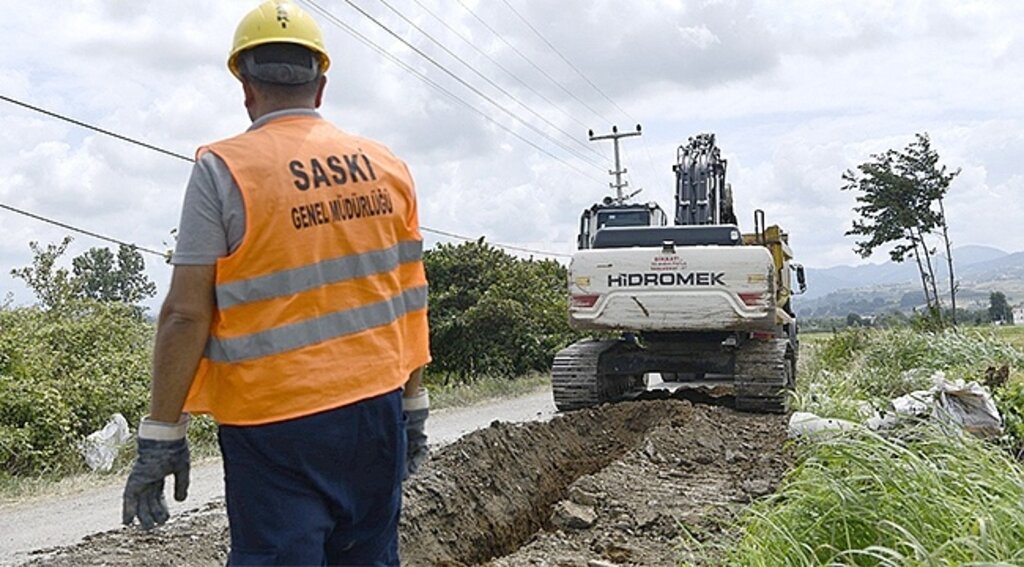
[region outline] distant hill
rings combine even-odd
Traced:
[[[823,269],[807,268],[808,291],[804,296],[805,300],[820,298],[838,290],[878,286],[885,286],[918,282],[920,277],[914,262],[895,263],[890,261],[882,264],[871,263],[855,266],[839,266]],[[971,245],[954,249],[953,255],[958,278],[968,275],[973,275],[979,271],[986,272],[1001,269],[999,262],[1022,253],[1013,254],[991,247]],[[937,279],[946,280],[948,272],[945,256],[942,255],[934,259]],[[1019,265],[1020,259],[1007,261],[1007,267]]]
[[[852,312],[865,316],[894,310],[909,311],[924,304],[916,265],[910,261],[902,264],[890,262],[857,266],[841,266],[824,269],[807,268],[808,292],[795,299],[794,306],[799,315],[807,317],[843,316]],[[958,306],[976,309],[987,306],[989,294],[993,291],[1003,291],[1012,304],[1024,301],[1024,252],[1009,253],[995,248],[983,246],[965,246],[953,250],[954,268],[959,283]],[[948,272],[945,256],[934,259],[940,293],[948,296]]]

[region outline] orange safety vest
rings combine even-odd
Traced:
[[[193,413],[209,413],[221,424],[254,425],[290,419],[332,409],[395,390],[403,385],[411,372],[430,361],[426,312],[427,288],[413,184],[405,164],[384,147],[372,141],[345,134],[317,116],[293,115],[277,118],[256,129],[199,149],[197,156],[210,150],[224,161],[240,189],[246,211],[246,231],[239,248],[216,263],[216,306],[206,350],[192,383],[184,410]]]

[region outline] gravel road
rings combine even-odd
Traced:
[[[13,504],[0,505],[0,565],[16,565],[30,559],[33,552],[72,545],[91,535],[115,529],[120,526],[120,501],[124,478],[109,478],[78,493],[56,497],[41,497]],[[434,411],[426,424],[432,447],[446,445],[473,431],[486,427],[496,421],[515,423],[550,420],[556,413],[549,389],[545,387],[527,395],[510,399],[487,402],[467,407]],[[189,497],[184,503],[175,502],[168,496],[171,513],[175,515],[201,508],[223,497],[222,469],[220,459],[212,459],[193,466]]]

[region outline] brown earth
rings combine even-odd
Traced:
[[[682,552],[683,533],[701,539],[720,537],[720,525],[750,500],[772,492],[791,461],[784,447],[786,433],[784,416],[743,414],[726,408],[695,405],[681,399],[620,403],[563,415],[545,423],[510,425],[497,422],[438,451],[422,472],[406,484],[401,533],[403,563],[409,565],[549,565],[553,566],[672,565],[694,560]],[[221,502],[173,519],[166,525],[150,532],[127,528],[95,535],[75,546],[41,552],[31,564],[52,565],[224,565],[228,548],[227,522]]]

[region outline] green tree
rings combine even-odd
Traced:
[[[932,259],[936,250],[928,244],[928,237],[940,230],[945,243],[950,277],[950,297],[953,307],[952,319],[955,324],[955,306],[956,284],[943,199],[953,179],[959,174],[959,170],[950,172],[938,163],[939,157],[931,147],[928,134],[917,134],[914,141],[902,151],[890,149],[884,153],[872,155],[870,160],[843,174],[844,185],[841,189],[857,192],[858,205],[853,210],[860,215],[845,234],[863,238],[856,242],[855,252],[865,258],[870,257],[877,248],[891,245],[890,258],[895,262],[903,262],[911,256],[917,265],[929,314],[941,324],[942,311]]]
[[[66,236],[59,244],[50,244],[43,248],[36,242],[29,243],[34,257],[30,266],[13,269],[10,274],[24,280],[39,300],[42,307],[47,310],[62,309],[74,300],[89,299],[105,302],[121,302],[133,306],[156,293],[156,285],[145,275],[145,263],[139,251],[133,247],[121,245],[116,256],[108,248],[92,248],[83,254],[72,259],[72,272],[57,265],[73,239]]]
[[[442,244],[424,253],[424,260],[430,286],[430,310],[431,342],[434,361],[428,368],[428,378],[439,377],[447,383],[453,379],[464,382],[490,375],[512,377],[533,371],[547,371],[554,353],[573,340],[574,334],[567,324],[566,269],[556,262],[518,259],[481,240],[458,245]]]
[[[991,292],[989,299],[990,305],[988,309],[989,319],[994,322],[1013,323],[1013,314],[1010,306],[1004,293],[1000,292]]]
[[[156,286],[145,274],[145,264],[140,252],[134,247],[120,245],[116,258],[108,248],[93,248],[72,260],[74,276],[79,280],[78,293],[82,296],[101,301],[120,301],[130,305],[136,304],[147,298],[154,296],[156,292]]]
[[[950,318],[955,326],[957,320],[957,309],[956,298],[958,287],[956,280],[952,252],[952,244],[949,237],[948,222],[944,205],[944,198],[952,182],[961,172],[961,168],[951,171],[944,165],[940,165],[938,153],[931,147],[929,135],[918,133],[914,142],[909,145],[901,157],[901,174],[914,180],[915,186],[919,188],[924,197],[920,202],[925,208],[924,214],[933,215],[938,228],[941,232],[941,238],[944,245],[948,271],[951,312]]]
[[[79,283],[66,269],[57,266],[58,259],[64,254],[72,239],[69,235],[58,244],[49,244],[44,248],[39,246],[38,242],[30,242],[29,246],[33,253],[33,260],[30,266],[12,269],[10,275],[22,279],[35,294],[43,308],[48,310],[59,309],[68,301],[75,297]]]

